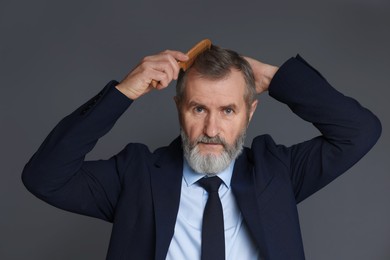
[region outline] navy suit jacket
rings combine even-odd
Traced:
[[[130,143],[118,154],[107,160],[85,161],[85,155],[92,150],[99,138],[107,133],[132,102],[115,88],[117,82],[111,81],[101,92],[60,122],[52,131],[24,168],[22,179],[26,187],[39,198],[59,208],[112,222],[113,226],[107,259],[165,259],[173,233],[179,205],[182,176],[183,159],[180,137],[173,141],[170,145],[151,152],[144,144]],[[269,135],[258,136],[254,139],[250,148],[246,148],[236,161],[231,182],[232,189],[249,230],[264,259],[304,259],[304,254],[296,204],[328,184],[358,161],[375,143],[380,136],[381,126],[378,119],[356,101],[339,93],[313,68],[298,55],[282,65],[270,84],[269,95],[288,105],[293,112],[319,129],[321,135],[305,142],[288,147],[275,144]]]

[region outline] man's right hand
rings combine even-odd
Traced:
[[[133,100],[149,92],[154,88],[151,83],[153,79],[158,82],[157,86],[155,88],[159,90],[166,88],[172,80],[176,80],[180,71],[180,68],[177,62],[180,61],[188,61],[188,55],[178,51],[166,50],[166,51],[150,56],[145,57],[116,87],[120,91],[129,98]]]

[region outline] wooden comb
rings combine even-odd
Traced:
[[[211,48],[211,42],[209,39],[205,39],[199,42],[189,50],[186,54],[189,58],[188,60],[184,62],[178,61],[178,64],[180,68],[184,71],[191,67],[197,56],[198,56],[203,52]],[[157,87],[158,83],[156,80],[152,80],[151,85],[155,88]]]

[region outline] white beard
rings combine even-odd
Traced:
[[[227,168],[233,160],[234,160],[240,155],[242,151],[246,133],[246,129],[243,129],[242,133],[238,136],[233,145],[227,144],[225,140],[218,136],[211,138],[203,135],[198,138],[192,144],[188,137],[181,128],[181,134],[183,149],[184,156],[188,163],[191,168],[196,172],[202,174],[215,175],[221,172]],[[223,152],[219,155],[210,154],[202,155],[199,151],[199,143],[218,143],[223,145]]]

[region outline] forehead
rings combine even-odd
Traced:
[[[199,102],[203,100],[213,101],[222,101],[239,103],[244,102],[244,98],[246,87],[246,83],[243,74],[239,71],[235,69],[231,69],[229,74],[224,77],[218,79],[214,79],[202,76],[193,71],[189,71],[187,77],[186,81],[185,94],[185,99],[190,102],[193,101]]]

